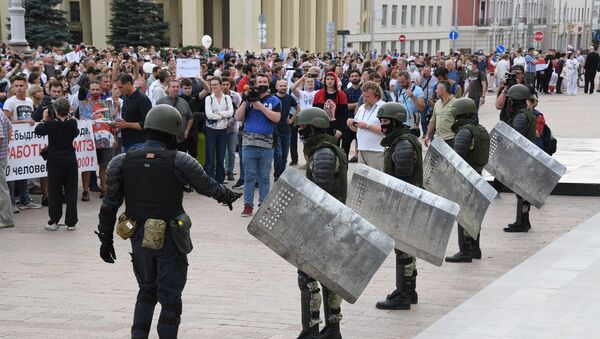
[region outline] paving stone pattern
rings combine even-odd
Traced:
[[[23,211],[16,216],[16,228],[0,230],[0,337],[13,338],[128,338],[137,289],[129,258],[130,244],[115,238],[117,261],[114,265],[104,263],[98,256],[99,243],[93,231],[96,227],[100,200],[97,193],[92,193],[91,202],[78,202],[79,220],[77,232],[68,232],[63,228],[55,232],[42,230],[47,218],[47,209]],[[187,284],[183,297],[183,311],[180,338],[295,338],[300,331],[299,296],[295,269],[247,233],[246,228],[249,219],[239,217],[243,205],[237,201],[233,213],[211,199],[188,193],[184,204],[193,221],[192,235],[195,247],[189,258],[190,264]],[[390,256],[355,305],[342,304],[342,331],[345,338],[411,338],[514,267],[583,221],[600,211],[600,198],[555,196],[550,197],[543,209],[532,211],[532,230],[526,234],[509,234],[502,232],[502,227],[514,220],[516,201],[513,194],[503,194],[501,198],[494,201],[484,221],[482,235],[483,259],[470,264],[445,264],[441,269],[419,260],[417,288],[421,302],[409,311],[383,311],[374,309],[375,302],[394,288],[394,256]],[[557,101],[547,107],[558,111],[546,113],[554,123],[556,133],[565,137],[599,137],[598,119],[594,118],[594,124],[577,123],[577,134],[570,130],[570,122],[560,125],[564,121],[589,116],[589,98],[582,99],[583,103],[576,106],[563,102],[565,97],[554,96],[547,99]],[[498,115],[489,102],[482,109],[482,120],[492,126]],[[451,254],[457,250],[455,230],[446,253]],[[560,114],[559,110],[571,107],[580,113]],[[154,328],[152,337],[157,338]]]

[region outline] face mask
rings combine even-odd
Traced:
[[[260,85],[262,86],[258,86],[258,89],[259,93],[263,94],[267,92],[269,90],[269,86],[265,85]]]
[[[310,127],[308,126],[304,127],[306,128],[300,129],[298,130],[298,134],[301,141],[303,141],[307,140],[310,136],[311,132],[310,131]]]
[[[418,68],[414,65],[410,65],[409,67],[411,71],[412,70],[413,71],[417,69]]]
[[[386,134],[392,131],[393,127],[391,123],[386,123],[388,124],[382,124],[380,125],[382,133],[385,134]]]

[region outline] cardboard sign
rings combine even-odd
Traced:
[[[181,78],[186,77],[197,78],[200,73],[200,59],[183,59],[179,58],[181,59],[177,59],[176,72],[176,76]]]

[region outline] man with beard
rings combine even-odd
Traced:
[[[358,109],[358,102],[362,95],[362,90],[360,85],[361,75],[360,71],[355,69],[350,72],[349,78],[351,86],[346,89],[345,92],[347,98],[348,106],[348,118],[353,119]],[[342,143],[342,147],[347,155],[349,154],[350,148],[352,141],[356,139],[356,133],[347,127],[343,129]],[[349,159],[349,162],[357,162],[358,160],[357,156],[355,151],[355,156]]]

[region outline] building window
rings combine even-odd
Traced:
[[[401,21],[401,25],[404,26],[406,25],[407,13],[407,6],[405,5],[402,6]]]
[[[77,1],[71,1],[69,4],[70,21],[72,22],[76,22],[76,23],[80,22],[80,3]]]
[[[397,47],[397,43],[395,40],[391,42],[391,49],[392,51],[396,49]]]
[[[386,41],[382,41],[381,43],[381,47],[380,54],[385,54],[386,52],[386,46],[387,48],[386,44],[387,45]]]
[[[425,6],[420,6],[420,12],[419,25],[423,26],[425,22]]]
[[[429,6],[428,24],[430,26],[434,25],[433,24],[434,7],[433,6]]]
[[[407,43],[403,42],[401,43],[400,44],[400,52],[401,54],[406,52],[406,44]]]
[[[382,17],[381,22],[383,27],[385,27],[387,24],[387,13],[388,5],[384,5],[386,4],[382,5]]]
[[[440,50],[440,39],[436,39],[436,45],[435,43],[436,49],[436,54],[438,50],[439,52]]]
[[[416,18],[416,6],[411,6],[411,18],[410,23],[411,21],[411,26],[415,26]]]
[[[397,12],[398,6],[396,5],[392,5],[392,17],[391,22],[392,20],[392,26],[397,26]]]
[[[432,55],[432,50],[431,52],[432,44],[432,40],[427,40],[427,54]]]
[[[410,48],[408,52],[412,55],[415,51],[415,42],[416,41],[412,40],[410,42]]]
[[[437,25],[440,26],[441,26],[442,10],[442,6],[438,6],[437,9]]]
[[[424,40],[419,40],[418,46],[419,46],[418,52],[421,53],[425,52],[424,51]]]

